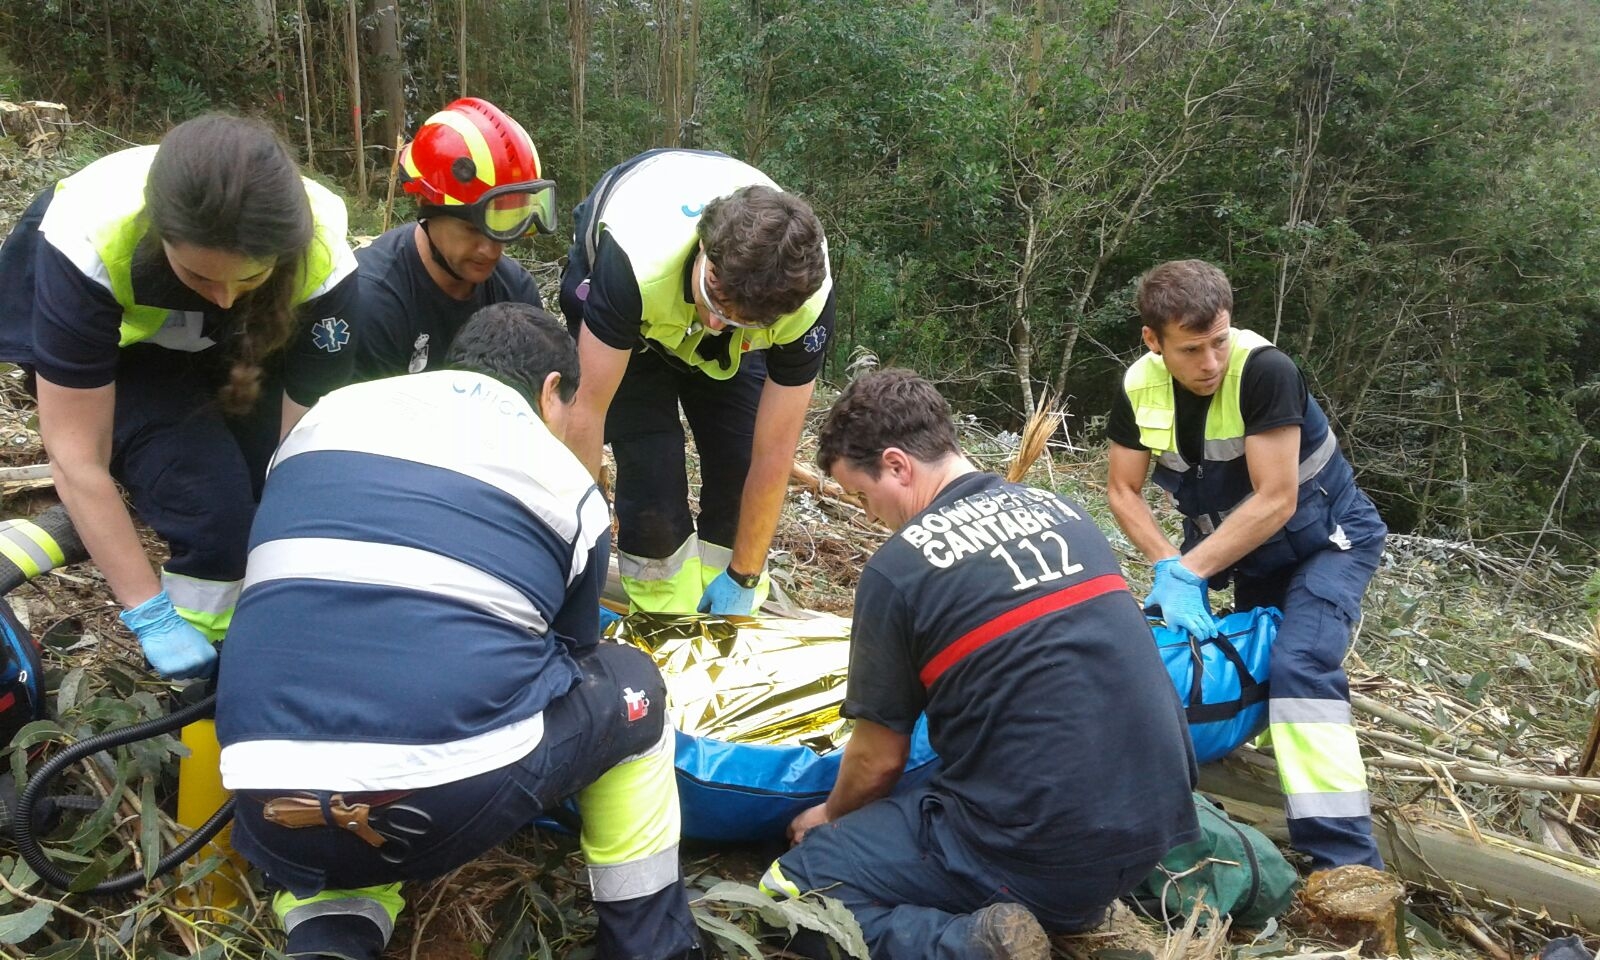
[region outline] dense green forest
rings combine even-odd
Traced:
[[[375,226],[395,137],[462,92],[492,99],[528,126],[569,208],[609,165],[657,144],[725,149],[813,200],[827,227],[842,299],[830,376],[838,380],[861,351],[941,380],[962,410],[1012,428],[1045,396],[1061,396],[1073,442],[1093,446],[1120,370],[1138,346],[1130,286],[1155,261],[1194,256],[1221,263],[1237,285],[1236,322],[1273,338],[1298,359],[1393,528],[1475,541],[1506,537],[1508,549],[1553,548],[1591,562],[1600,524],[1600,8],[1588,0],[497,0],[0,0],[0,97],[60,100],[96,128],[138,141],[207,108],[244,111],[272,118],[310,167],[368,201],[355,208]],[[550,238],[523,255],[553,262],[564,245]]]

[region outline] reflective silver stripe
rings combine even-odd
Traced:
[[[731,563],[733,552],[730,547],[701,541],[698,547],[698,553],[702,566],[718,570],[726,569]]]
[[[679,880],[678,844],[674,844],[668,848],[640,859],[622,863],[588,867],[592,899],[598,902],[612,902],[637,899],[659,892]]]
[[[1187,472],[1189,465],[1185,459],[1175,451],[1163,452],[1157,456],[1157,463],[1161,466],[1179,473]]]
[[[650,558],[636,556],[617,550],[618,575],[634,580],[647,581],[669,580],[678,574],[692,555],[698,559],[698,537],[692,533],[678,549],[666,558]]]
[[[357,270],[358,262],[348,244],[343,244],[334,250],[332,268],[328,276],[317,289],[312,292],[308,300],[313,300],[330,292],[349,276]],[[342,229],[339,234],[344,235]]]
[[[1285,806],[1287,817],[1291,819],[1317,817],[1370,817],[1370,794],[1365,790],[1339,793],[1303,793],[1286,795]]]
[[[1270,722],[1274,724],[1285,723],[1330,723],[1350,725],[1352,721],[1351,705],[1347,701],[1331,699],[1288,698],[1269,698]]]
[[[1315,477],[1331,460],[1338,449],[1337,441],[1330,426],[1325,436],[1324,440],[1312,454],[1300,463],[1298,477],[1301,485]]]
[[[380,927],[385,945],[393,933],[393,922],[382,904],[373,899],[353,897],[340,899],[316,901],[297,906],[286,912],[281,921],[286,933],[290,933],[301,923],[317,917],[334,915],[366,917]]]
[[[1245,451],[1245,437],[1213,439],[1205,440],[1203,446],[1203,455],[1205,459],[1213,461],[1226,461],[1236,459],[1244,455]]]
[[[214,581],[190,577],[162,570],[162,583],[175,607],[204,613],[221,614],[232,610],[236,604],[242,581]]]
[[[487,612],[540,634],[549,628],[540,610],[520,591],[478,567],[426,550],[406,546],[330,538],[291,538],[264,542],[250,552],[244,587],[279,579],[306,579],[392,587],[435,594]]]
[[[1324,440],[1308,458],[1300,463],[1298,470],[1298,485],[1303,485],[1314,478],[1331,460],[1338,449],[1337,441],[1331,429],[1326,434]],[[1202,515],[1191,519],[1196,526],[1205,536],[1215,532],[1215,527],[1255,496],[1253,490],[1232,507],[1216,514],[1217,519],[1213,520],[1211,515]],[[1210,444],[1217,441],[1207,441],[1208,450]]]
[[[55,565],[53,558],[34,540],[16,528],[15,524],[28,521],[9,521],[0,526],[0,536],[24,552],[35,564],[40,573],[52,569]]]

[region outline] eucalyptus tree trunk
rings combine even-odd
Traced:
[[[589,54],[589,30],[590,20],[586,0],[567,0],[567,19],[570,72],[571,111],[576,131],[577,180],[581,185],[589,182],[587,172],[588,148],[585,125],[587,90],[587,66]]]
[[[406,107],[404,89],[404,61],[400,38],[400,15],[397,0],[365,0],[363,22],[365,46],[368,56],[370,98],[375,114],[375,134],[377,142],[387,151],[391,151],[406,131]],[[385,165],[390,157],[384,155]]]

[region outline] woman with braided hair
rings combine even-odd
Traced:
[[[304,177],[274,131],[257,121],[211,114],[175,126],[159,144],[110,154],[44,191],[26,210],[0,251],[0,359],[21,365],[38,403],[40,433],[51,460],[57,491],[154,669],[165,677],[190,677],[209,673],[216,656],[211,644],[226,631],[245,565],[248,532],[268,459],[278,440],[319,397],[350,379],[355,277],[342,200]],[[123,484],[138,515],[167,541],[172,555],[159,574],[151,568],[114,481]]]

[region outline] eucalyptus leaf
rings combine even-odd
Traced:
[[[48,719],[33,720],[20,728],[11,741],[11,749],[16,750],[26,749],[42,742],[57,739],[63,739],[66,735],[65,729],[56,721]]]
[[[177,886],[181,888],[191,888],[218,869],[226,860],[223,856],[214,854],[204,858],[199,864],[192,869],[184,872]]]
[[[5,868],[8,872],[8,881],[15,888],[25,891],[32,887],[40,879],[28,863],[18,857],[13,868],[10,863],[11,858],[6,858],[6,864]]]
[[[48,902],[39,902],[20,912],[0,916],[0,943],[17,944],[34,935],[47,924],[53,912],[55,904]]]
[[[700,929],[710,934],[723,944],[742,951],[743,956],[752,960],[760,960],[762,955],[759,942],[749,933],[730,921],[708,913],[697,911],[694,915],[696,922]]]
[[[77,712],[76,717],[84,722],[99,723],[107,727],[120,727],[130,725],[139,719],[138,710],[134,705],[124,700],[98,697],[86,702]]]
[[[127,784],[127,777],[125,771],[119,771],[108,799],[83,822],[67,842],[72,849],[79,851],[91,850],[113,831],[118,804],[118,799]]]
[[[70,669],[59,682],[56,697],[56,715],[67,715],[71,712],[87,689],[87,677],[84,667],[78,666]]]
[[[96,859],[74,877],[69,887],[69,892],[82,893],[102,882],[119,869],[128,856],[128,850],[121,849],[108,856]]]
[[[192,960],[217,960],[226,954],[228,944],[222,940],[212,939],[203,948],[193,955]]]
[[[138,690],[126,699],[137,706],[141,715],[147,719],[152,719],[165,716],[168,712],[154,695],[146,690]]]
[[[155,783],[153,779],[147,779],[141,784],[140,799],[140,844],[144,874],[147,881],[156,875],[157,864],[162,854],[160,827],[161,821],[155,795]]]

